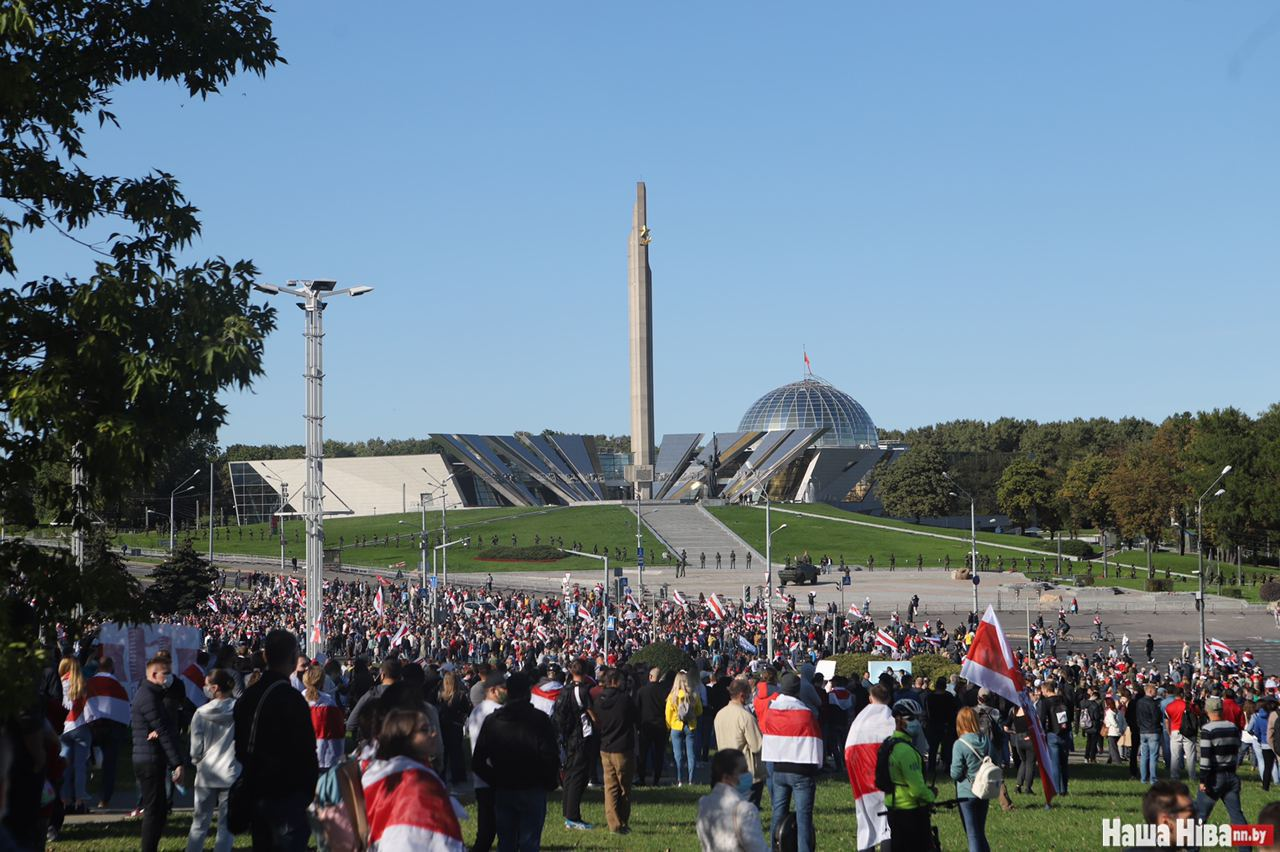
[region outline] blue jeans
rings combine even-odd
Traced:
[[[692,784],[695,765],[695,732],[686,728],[682,730],[671,730],[670,735],[674,757],[677,783],[682,781]]]
[[[497,788],[494,793],[495,820],[499,852],[537,852],[541,847],[542,830],[546,819],[547,803],[547,792],[541,788],[519,789]]]
[[[86,786],[87,780],[88,762],[92,740],[91,730],[87,724],[62,734],[60,738],[61,745],[60,754],[67,762],[62,781],[61,795],[64,802],[86,802],[88,795]]]
[[[794,794],[797,825],[797,852],[813,852],[813,810],[816,781],[816,777],[775,770],[773,774],[773,789],[771,831],[775,831],[790,809],[791,800]]]
[[[1139,767],[1140,780],[1145,783],[1152,784],[1157,780],[1157,762],[1160,751],[1160,738],[1159,733],[1141,733],[1140,738]]]
[[[968,852],[990,852],[990,847],[985,835],[985,831],[990,801],[976,798],[959,799],[959,810],[968,840]]]
[[[1233,773],[1216,782],[1209,788],[1209,792],[1199,792],[1194,803],[1194,811],[1197,818],[1206,822],[1217,801],[1221,800],[1226,807],[1229,816],[1233,824],[1243,824],[1247,823],[1242,811],[1240,801],[1240,779]]]
[[[1050,759],[1049,764],[1046,768],[1055,788],[1058,793],[1068,792],[1068,763],[1067,736],[1051,733],[1046,733],[1045,737],[1048,755]]]

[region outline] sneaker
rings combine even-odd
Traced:
[[[625,836],[630,834],[631,830],[627,826],[623,826],[619,828],[612,830],[612,833]]]
[[[571,830],[589,831],[593,829],[592,825],[583,821],[565,820],[565,828]]]

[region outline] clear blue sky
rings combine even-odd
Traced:
[[[626,247],[635,180],[648,182],[654,288],[657,432],[731,430],[756,396],[802,374],[801,346],[807,346],[815,371],[860,400],[881,427],[905,427],[964,417],[1147,416],[1232,405],[1254,413],[1274,401],[1280,265],[1280,14],[1271,2],[1145,2],[1141,3],[386,3],[284,2],[275,20],[286,65],[261,80],[244,76],[210,102],[188,101],[179,89],[132,84],[116,97],[122,127],[92,134],[91,167],[128,173],[156,166],[177,174],[205,221],[197,255],[254,259],[268,281],[317,276],[376,285],[375,294],[334,304],[326,314],[326,436],[345,440],[544,428],[620,434],[629,430]],[[221,442],[302,442],[301,313],[280,299],[280,328],[267,343],[266,374],[251,394],[228,394],[231,417]],[[19,241],[23,277],[82,270],[90,260],[65,241]]]

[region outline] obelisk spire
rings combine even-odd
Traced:
[[[647,224],[646,188],[644,182],[637,182],[636,200],[633,212],[633,226],[628,240],[631,397],[631,423],[633,466],[651,468],[653,462],[654,440],[651,289],[651,273],[649,262],[650,233]],[[641,483],[638,487],[641,498],[649,499],[652,486]]]

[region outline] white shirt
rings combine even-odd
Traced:
[[[467,734],[473,751],[485,719],[501,706],[498,702],[485,698],[472,711],[466,723]],[[489,786],[473,772],[474,786],[478,788]]]
[[[702,852],[767,852],[768,847],[764,838],[758,809],[742,797],[735,788],[723,783],[717,783],[710,794],[699,799],[696,828]]]

